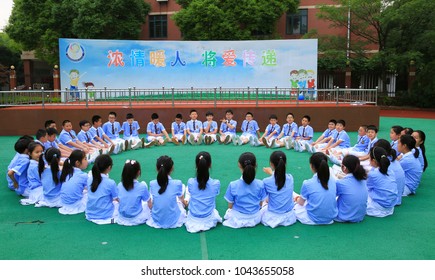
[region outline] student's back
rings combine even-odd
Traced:
[[[61,198],[62,204],[72,204],[82,199],[83,195],[83,191],[87,184],[88,179],[88,175],[78,168],[74,167],[74,171],[73,176],[67,177],[66,182],[62,183],[61,192]]]
[[[368,193],[372,200],[379,204],[381,206],[385,208],[390,208],[395,206],[397,199],[397,184],[395,180],[395,175],[391,172],[387,174],[382,174],[378,168],[373,168],[368,174],[367,185]]]
[[[419,185],[423,171],[422,167],[418,159],[414,157],[414,155],[413,150],[409,152],[404,154],[400,160],[400,164],[405,174],[405,186],[412,192],[410,193],[415,193]]]
[[[121,181],[117,187],[118,191],[119,203],[119,214],[126,218],[130,218],[135,217],[141,213],[143,208],[142,207],[142,201],[146,202],[150,199],[150,195],[148,191],[148,185],[144,182],[139,182],[136,180],[134,180],[133,188],[127,191]]]
[[[197,178],[190,178],[188,181],[188,188],[191,198],[189,204],[189,211],[191,215],[197,218],[202,218],[207,217],[211,215],[216,206],[215,200],[220,191],[220,181],[215,179],[209,178],[206,184],[206,188],[203,190],[199,190]]]
[[[89,190],[88,195],[88,200],[86,208],[86,218],[89,220],[100,220],[109,219],[112,217],[114,210],[113,200],[118,197],[117,187],[115,181],[111,179],[105,174],[101,174],[102,180],[98,187],[96,191]],[[91,186],[93,179],[91,176],[88,180],[87,186]]]
[[[391,161],[391,158],[390,160],[391,162],[388,170],[390,175],[390,170],[392,175],[393,174],[394,174],[398,192],[397,194],[397,198],[396,205],[401,205],[402,199],[402,195],[404,190],[405,184],[405,174],[398,160]]]
[[[337,197],[338,195],[337,204],[338,212],[337,219],[338,221],[349,222],[359,222],[363,220],[365,216],[367,208],[367,200],[368,196],[366,180],[357,180],[353,174],[347,174],[345,177],[336,181],[337,189]]]
[[[249,185],[242,179],[237,180],[233,181],[229,184],[225,197],[232,197],[234,203],[232,209],[237,211],[243,214],[252,214],[258,212],[260,208],[260,202],[264,199],[265,195],[264,185],[262,181],[258,179],[254,179]]]
[[[268,206],[268,210],[274,213],[281,214],[286,213],[292,210],[294,206],[293,196],[294,184],[294,180],[292,174],[286,174],[286,179],[283,187],[279,191],[275,182],[275,178],[273,175],[264,179],[263,180],[265,191],[269,198]]]
[[[43,188],[44,199],[48,199],[50,200],[59,197],[61,190],[61,184],[60,182],[56,184],[53,180],[53,176],[50,167],[46,168],[45,168],[41,175],[41,180]],[[60,177],[60,171],[57,176]]]
[[[183,194],[182,190],[183,186],[181,181],[169,178],[168,185],[165,191],[161,194],[159,194],[160,187],[156,179],[150,182],[150,193],[153,199],[153,204],[151,216],[156,224],[163,228],[168,228],[176,224],[180,216],[181,212],[178,206],[177,201],[177,197],[179,197]]]

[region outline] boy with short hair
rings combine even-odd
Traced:
[[[36,140],[33,141],[40,143],[43,147],[45,147],[45,143],[48,141],[47,138],[47,131],[44,129],[38,129],[38,130],[35,135]]]
[[[290,149],[293,145],[294,140],[297,136],[298,127],[296,123],[294,121],[294,117],[293,113],[289,113],[286,115],[286,119],[287,123],[283,125],[281,132],[277,137],[275,141],[275,145],[271,148],[283,147],[285,145],[286,149]]]
[[[92,125],[89,130],[89,132],[94,141],[99,145],[102,145],[104,151],[109,151],[106,153],[110,154],[115,151],[119,152],[119,147],[116,147],[115,143],[107,136],[101,126],[102,126],[102,120],[101,116],[95,114],[92,118]]]
[[[139,132],[140,127],[137,121],[134,120],[134,116],[131,112],[126,115],[126,120],[127,121],[123,122],[121,130],[123,131],[123,138],[128,141],[128,147],[132,149],[144,148],[145,139],[139,137]]]
[[[69,149],[62,149],[59,141],[57,138],[58,131],[54,128],[51,127],[46,130],[47,132],[47,142],[44,143],[44,149],[47,150],[50,148],[55,148],[60,150],[62,158],[67,158],[70,156],[71,152]]]
[[[197,145],[201,144],[202,140],[203,129],[202,122],[197,119],[198,115],[196,110],[192,109],[190,112],[190,116],[191,120],[188,121],[186,125],[187,129],[187,137],[188,142],[192,145]]]
[[[258,139],[260,136],[260,129],[257,122],[254,118],[253,113],[249,112],[248,111],[245,115],[245,120],[242,122],[241,127],[242,135],[239,137],[237,145],[243,145],[248,143],[248,142],[253,146],[256,139],[258,143]]]
[[[266,128],[262,136],[258,139],[259,143],[257,144],[266,146],[268,148],[272,146],[275,146],[275,141],[276,137],[280,134],[280,127],[277,123],[277,117],[275,114],[271,114],[269,118],[269,124]]]
[[[309,115],[304,115],[302,118],[301,122],[301,126],[299,126],[298,131],[298,135],[296,139],[295,138],[294,147],[295,151],[303,152],[306,148],[305,145],[306,143],[311,144],[314,133],[313,129],[309,124],[311,119]]]
[[[324,148],[323,150],[326,154],[328,150],[336,151],[341,151],[341,149],[346,149],[350,147],[350,139],[346,131],[345,130],[345,121],[341,119],[337,121],[336,128],[337,133],[334,138],[332,136],[331,138],[328,142],[328,143]]]
[[[223,144],[228,144],[232,141],[236,144],[238,140],[236,135],[236,131],[237,121],[233,120],[233,112],[231,109],[227,109],[225,113],[225,118],[221,119],[220,132],[219,130],[220,135],[217,139],[220,144],[225,143]]]
[[[217,122],[213,120],[214,116],[214,115],[211,111],[207,111],[209,112],[206,112],[206,121],[203,122],[204,138],[204,144],[209,145],[216,141],[216,135],[218,131]]]
[[[336,126],[337,122],[335,119],[331,119],[328,123],[328,127],[327,128],[318,139],[310,144],[312,146],[307,150],[312,153],[313,153],[326,147],[331,139],[337,138],[336,137],[337,133]]]
[[[78,140],[77,135],[73,129],[72,128],[72,124],[70,120],[64,120],[62,124],[63,129],[60,134],[59,137],[59,141],[64,145],[72,149],[78,149],[83,150],[86,154],[90,154],[90,149],[79,141],[76,140]]]
[[[116,121],[117,113],[112,111],[113,112],[109,112],[108,116],[108,120],[102,127],[103,130],[105,134],[111,141],[117,145],[115,148],[114,153],[120,153],[128,148],[128,141],[123,139],[119,137],[119,134],[122,130],[120,123]]]
[[[178,113],[175,117],[174,121],[171,125],[172,142],[176,145],[179,145],[180,143],[185,144],[186,142],[186,125],[183,121],[183,117],[182,114]]]
[[[62,157],[65,157],[65,155],[69,156],[73,150],[73,149],[63,144],[57,139],[58,131],[56,126],[56,122],[53,120],[47,120],[45,123],[45,127],[48,131],[49,128],[52,128],[56,130],[56,139],[51,141],[55,141],[58,147],[57,148],[61,151]]]
[[[151,143],[158,143],[159,145],[163,145],[167,143],[170,139],[170,138],[165,128],[162,123],[159,122],[159,117],[157,113],[152,113],[151,118],[151,122],[148,123],[147,128],[147,139],[149,143],[145,144],[147,145],[151,145]],[[164,135],[167,138],[163,138]]]
[[[11,162],[8,168],[7,176],[8,180],[8,185],[10,189],[15,191],[18,196],[28,197],[28,188],[29,182],[27,176],[27,172],[30,162],[28,147],[32,140],[28,138],[21,138],[16,142],[14,146],[15,150],[18,154]]]

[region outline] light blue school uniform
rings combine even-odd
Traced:
[[[312,138],[314,134],[314,132],[313,128],[309,125],[305,126],[307,127],[301,126],[299,126],[298,131],[298,136],[302,138],[306,138],[308,137],[311,139],[309,140],[304,140],[309,142],[307,143],[312,143]]]
[[[25,154],[19,154],[14,164],[11,168],[14,172],[15,179],[18,183],[18,189],[14,189],[12,186],[12,188],[17,194],[18,195],[22,195],[28,187],[29,183],[27,175],[28,168],[30,163],[29,155]]]
[[[275,179],[274,174],[264,179],[263,178],[263,182],[266,194],[269,198],[268,207],[268,211],[278,214],[283,214],[293,210],[294,204],[293,198],[294,182],[293,176],[290,174],[286,174],[286,178],[284,186],[278,191],[277,186],[275,183]]]
[[[327,129],[323,132],[322,137],[323,135],[324,139],[330,137],[334,139],[338,137],[337,136],[338,133],[336,129],[330,130],[331,129]]]
[[[392,149],[396,150],[396,154],[399,155],[400,153],[398,150],[398,140],[394,140],[396,141],[391,141],[391,142],[390,144]]]
[[[35,160],[31,159],[29,165],[27,172],[28,184],[28,189],[31,190],[35,189],[42,186],[41,178],[38,170],[39,164],[39,162]]]
[[[359,136],[358,134],[357,143],[353,146],[353,150],[358,152],[362,152],[366,151],[367,148],[369,144],[370,140],[367,135]]]
[[[123,131],[123,136],[125,140],[127,140],[131,138],[138,138],[139,136],[139,132],[137,131],[141,128],[140,127],[137,121],[133,121],[131,125],[126,121],[122,124],[122,126],[121,130]]]
[[[95,192],[91,192],[91,186],[93,179],[92,177],[89,178],[87,185],[89,186],[88,197],[85,213],[88,220],[104,220],[112,218],[115,209],[113,203],[114,199],[118,198],[118,192],[117,187],[115,181],[111,179],[105,174],[101,174],[102,180]]]
[[[414,155],[412,151],[409,152],[403,155],[399,162],[405,174],[405,185],[411,192],[411,193],[415,194],[417,188],[418,188],[421,178],[423,170],[420,163],[418,159],[414,157]]]
[[[236,131],[237,121],[233,120],[230,120],[230,124],[234,127],[232,128],[231,128],[228,126],[226,122],[222,122],[220,126],[220,129],[221,133],[235,135],[236,133]]]
[[[216,179],[209,178],[206,184],[206,188],[203,190],[199,190],[198,185],[197,178],[190,178],[187,183],[187,187],[190,194],[189,211],[190,215],[197,218],[205,218],[211,215],[216,207],[216,197],[220,192],[220,181]]]
[[[174,121],[171,126],[174,132],[174,135],[182,135],[180,136],[184,135],[184,132],[186,128],[186,124],[184,122],[180,122],[180,124],[179,124]]]
[[[93,125],[89,130],[88,132],[94,141],[100,141],[96,138],[97,136],[99,137],[103,139],[105,139],[102,137],[106,134],[105,133],[102,127],[97,127],[96,129]]]
[[[77,137],[80,142],[85,143],[92,143],[90,142],[94,139],[93,138],[90,132],[86,132],[82,130],[78,133]]]
[[[266,192],[264,188],[263,181],[258,179],[254,179],[249,185],[245,183],[242,178],[235,181],[230,182],[224,197],[228,203],[233,203],[233,209],[243,214],[251,215],[257,213],[260,209],[260,202],[266,198]]]
[[[52,173],[50,166],[49,166],[44,169],[44,170],[41,175],[41,180],[43,188],[43,192],[44,198],[49,200],[53,200],[58,197],[59,197],[61,190],[61,183],[56,184],[53,180]],[[60,176],[60,172],[57,175],[59,179]]]
[[[265,137],[271,135],[275,130],[276,132],[271,138],[271,139],[275,139],[279,135],[281,131],[281,127],[277,124],[274,125],[270,124],[266,127],[266,132]]]
[[[60,195],[61,197],[61,201],[63,205],[71,205],[75,203],[83,198],[83,190],[87,187],[88,175],[79,168],[73,167],[73,176],[67,176],[66,181],[62,183],[61,191]]]
[[[287,137],[290,136],[294,131],[293,139],[295,139],[298,135],[298,127],[296,123],[294,122],[290,123],[292,124],[287,123],[283,125],[282,130],[284,132],[283,137]]]
[[[345,130],[343,130],[339,132],[337,130],[337,134],[335,136],[333,143],[335,143],[340,140],[342,140],[342,141],[337,147],[341,149],[349,148],[350,146],[350,138]]]
[[[362,180],[358,181],[352,174],[347,174],[345,177],[336,181],[337,189],[337,202],[338,214],[336,220],[343,222],[361,222],[364,218],[366,214],[367,208],[367,204],[368,194],[366,180]]]
[[[367,154],[369,153],[371,148],[374,147],[374,146],[378,140],[378,138],[376,137],[372,140],[368,139],[370,140],[368,144],[366,149],[363,151]]]
[[[328,224],[332,222],[336,217],[338,213],[337,207],[336,194],[336,181],[331,175],[328,182],[328,190],[324,189],[321,184],[316,173],[312,178],[304,181],[301,188],[301,192],[300,196],[306,201],[306,208],[308,216],[314,223],[319,224]]]
[[[7,171],[11,170],[18,158],[20,154],[17,152],[16,152],[13,158],[10,162],[8,166]],[[6,172],[6,177],[8,184],[8,188],[12,190],[15,190],[13,186],[13,182],[10,178]]]
[[[44,150],[48,150],[50,148],[54,148],[59,149],[58,142],[58,141],[56,138],[55,141],[48,141],[44,143]]]
[[[181,180],[175,180],[169,177],[168,185],[165,192],[161,194],[158,193],[160,187],[156,179],[150,182],[150,192],[153,199],[153,205],[151,213],[152,218],[155,224],[156,224],[162,228],[169,228],[176,224],[179,219],[181,212],[177,202],[177,197],[180,197],[183,193],[183,189]]]
[[[393,172],[388,173],[388,175],[385,175],[380,172],[378,168],[372,168],[368,174],[367,185],[369,197],[375,202],[381,206],[385,208],[391,208],[395,206],[397,199],[397,184],[395,180],[395,176]]]
[[[119,138],[119,134],[122,130],[120,123],[116,121],[113,123],[112,123],[109,121],[103,124],[103,130],[106,135],[112,140],[114,140]]]
[[[400,205],[402,201],[402,196],[405,186],[405,174],[398,160],[392,161],[392,157],[389,157],[390,161],[390,165],[388,171],[389,175],[391,170],[395,176],[395,180],[397,185],[397,195],[398,193],[396,205]]]
[[[71,145],[69,144],[72,142],[76,142],[77,140],[77,136],[75,132],[76,131],[70,130],[72,131],[68,132],[64,130],[62,130],[59,136],[59,141],[64,145],[70,148],[75,148]]]
[[[202,122],[199,120],[189,120],[186,125],[186,129],[189,129],[190,133],[200,133],[200,131],[203,127],[202,126]]]
[[[164,130],[165,132],[165,128],[162,123],[158,122],[157,124],[154,124],[152,121],[147,124],[147,133],[151,133],[150,132],[155,134],[159,134],[163,133]]]
[[[208,121],[204,121],[202,125],[204,130],[204,134],[205,133],[211,133],[217,132],[218,128],[217,122],[216,121],[212,121],[210,125],[209,131],[207,132],[205,130],[206,129],[208,125]]]
[[[244,120],[242,123],[241,127],[242,135],[247,136],[257,136],[257,131],[261,130],[260,129],[256,120],[252,120],[250,121]]]
[[[144,182],[139,182],[136,180],[134,180],[133,189],[127,191],[121,181],[117,187],[118,191],[119,203],[119,214],[123,217],[127,218],[131,218],[135,217],[141,213],[143,209],[142,206],[142,201],[146,202],[151,198],[149,193],[147,184]]]

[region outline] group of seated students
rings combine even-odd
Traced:
[[[303,116],[300,128],[293,122],[294,116],[289,112],[281,131],[275,115],[269,116],[270,123],[261,136],[252,114],[248,112],[241,126],[242,133],[239,137],[235,132],[237,124],[232,118],[232,112],[228,110],[220,128],[220,137],[216,136],[217,126],[211,113],[207,112],[207,121],[203,123],[197,120],[196,110],[192,110],[190,114],[191,120],[184,124],[179,114],[172,125],[172,139],[167,133],[155,113],[147,127],[147,142],[138,135],[139,126],[130,113],[122,126],[116,121],[116,113],[110,112],[108,122],[102,125],[101,116],[93,116],[92,125],[86,121],[80,122],[81,130],[78,134],[74,132],[70,121],[64,121],[58,141],[55,121],[46,121],[46,131],[38,130],[35,141],[32,136],[22,136],[15,144],[16,154],[8,166],[7,177],[9,188],[22,197],[21,204],[39,207],[58,207],[61,214],[72,214],[85,213],[86,219],[98,224],[116,223],[127,226],[145,224],[157,228],[175,228],[185,225],[188,232],[198,232],[210,229],[223,221],[223,225],[234,228],[252,227],[260,223],[270,227],[287,226],[299,221],[304,224],[330,224],[334,222],[361,222],[366,215],[380,217],[392,215],[395,207],[402,203],[402,197],[415,194],[422,175],[428,165],[424,148],[425,136],[424,131],[392,126],[390,134],[391,142],[384,139],[377,139],[377,128],[372,125],[359,127],[357,144],[351,147],[344,120],[330,120],[327,129],[315,142],[312,138],[314,130],[309,126],[310,116]],[[286,147],[300,152],[305,150],[312,153],[308,162],[314,177],[303,181],[300,194],[294,193],[294,178],[287,170],[287,157],[283,150],[277,150],[271,153],[269,160],[270,166],[262,169],[270,176],[262,180],[256,179],[257,159],[253,153],[247,152],[240,155],[236,164],[242,173],[241,178],[230,182],[224,196],[229,205],[223,220],[216,208],[216,197],[220,192],[220,180],[210,178],[211,156],[204,150],[195,156],[196,176],[188,180],[186,184],[170,177],[174,167],[173,159],[165,155],[158,158],[156,163],[157,177],[148,183],[138,181],[141,171],[139,160],[126,160],[119,185],[109,176],[113,163],[110,153],[119,153],[126,149],[165,144],[170,141],[177,145],[187,141],[194,145],[201,143],[212,144],[216,139],[220,143],[263,145],[270,148]],[[94,165],[89,175],[84,171],[92,160]],[[124,138],[119,137],[120,131],[124,131]],[[331,168],[328,160],[334,164]]]

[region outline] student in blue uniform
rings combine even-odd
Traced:
[[[335,139],[337,134],[336,126],[337,122],[335,119],[331,119],[328,123],[328,127],[322,134],[318,139],[310,144],[312,147],[308,150],[309,152],[313,153],[317,151],[317,150],[321,150],[325,148],[328,144],[331,139]]]
[[[310,144],[312,143],[312,139],[314,135],[314,131],[312,127],[309,124],[311,119],[309,115],[304,115],[301,121],[301,126],[299,126],[298,131],[298,135],[295,140],[294,145],[294,147],[295,151],[302,152],[306,150],[306,143]]]
[[[378,217],[385,217],[393,214],[397,199],[397,184],[393,172],[388,170],[390,163],[387,152],[383,148],[374,146],[370,152],[370,164],[372,167],[368,174],[367,184],[368,192],[367,215]]]
[[[402,130],[403,132],[403,127],[401,126],[396,125],[391,127],[390,132],[391,146],[396,152],[398,157],[400,154],[398,150],[398,141],[401,135]]]
[[[286,119],[287,123],[283,125],[281,132],[277,137],[275,143],[275,144],[272,148],[282,147],[285,146],[287,150],[288,149],[292,149],[291,148],[294,144],[294,140],[297,136],[298,128],[297,124],[294,121],[294,117],[293,113],[289,113],[286,115]]]
[[[152,113],[151,117],[151,121],[147,125],[147,139],[148,143],[144,146],[148,147],[151,143],[155,144],[164,145],[169,141],[171,141],[171,140],[165,128],[161,122],[159,120],[159,115],[156,113]]]
[[[415,139],[409,135],[403,135],[399,137],[398,146],[398,150],[403,156],[399,161],[405,173],[405,186],[404,191],[402,195],[407,196],[413,194],[415,194],[420,182],[423,171],[423,169],[418,159],[419,154],[419,150],[415,148],[416,143]]]
[[[259,131],[260,129],[256,120],[255,120],[252,112],[247,112],[245,115],[245,119],[242,123],[240,128],[242,132],[242,133],[239,138],[238,136],[238,140],[237,144],[239,145],[243,145],[249,143],[253,146],[256,141],[260,136],[260,132]]]
[[[191,120],[189,120],[186,124],[186,133],[187,141],[192,145],[198,145],[202,143],[203,126],[201,121],[196,118],[198,118],[198,114],[196,110],[192,109],[190,112],[190,116]]]
[[[338,152],[342,150],[342,149],[346,149],[350,147],[350,139],[346,131],[345,130],[345,121],[343,120],[338,120],[336,125],[335,128],[337,133],[332,137],[329,140],[326,146],[322,149],[319,151],[329,154],[329,151],[336,152]],[[311,149],[311,145],[307,143],[305,145],[306,149],[310,152],[315,152],[315,150]]]
[[[213,120],[214,116],[214,115],[211,111],[207,111],[206,114],[206,121],[203,122],[204,144],[209,145],[217,141],[217,137],[218,127],[217,122]]]
[[[419,151],[419,156],[418,158],[421,165],[423,169],[423,173],[425,171],[428,165],[428,162],[425,153],[425,145],[424,145],[426,137],[425,133],[421,130],[416,130],[412,133],[412,137],[416,140],[416,147]]]
[[[128,146],[128,141],[123,139],[119,137],[119,133],[123,130],[120,124],[116,119],[117,115],[116,112],[109,112],[108,119],[109,120],[105,123],[104,123],[102,127],[105,134],[111,141],[117,145],[114,151],[115,154],[124,151]]]
[[[249,152],[241,154],[238,161],[238,166],[242,173],[242,178],[231,182],[228,187],[224,197],[228,203],[228,209],[225,215],[223,225],[234,228],[249,227],[253,227],[261,222],[261,215],[260,208],[262,203],[266,197],[266,194],[263,183],[261,180],[255,178],[257,164],[255,155]]]
[[[8,168],[8,172],[7,174],[10,181],[9,186],[13,187],[9,187],[16,192],[16,194],[28,198],[28,189],[29,183],[27,173],[30,162],[28,147],[33,141],[27,139],[23,139],[18,141],[15,145],[15,150],[19,153],[13,161]]]
[[[263,134],[258,140],[259,143],[255,144],[263,145],[268,148],[270,147],[274,147],[277,136],[281,133],[281,128],[279,124],[277,123],[278,119],[276,115],[272,114],[269,118],[269,123],[266,128]]]
[[[60,143],[72,149],[78,149],[83,150],[87,155],[90,152],[88,147],[87,147],[79,141],[78,140],[76,132],[73,129],[71,121],[67,120],[64,120],[62,124],[63,129],[59,135],[59,139]]]
[[[186,132],[187,130],[186,125],[183,121],[183,117],[182,114],[178,113],[175,117],[174,121],[171,125],[172,143],[176,144],[174,145],[185,144],[186,142]]]
[[[296,203],[295,208],[295,213],[297,218],[301,223],[311,225],[332,224],[338,213],[336,197],[336,180],[330,173],[326,155],[317,151],[316,153],[312,154],[309,160],[311,170],[314,174],[312,178],[304,181],[302,185],[300,195],[296,195],[294,199]]]
[[[222,219],[216,209],[216,197],[220,192],[220,181],[215,179],[210,178],[210,170],[212,162],[210,154],[207,152],[202,151],[196,155],[195,159],[196,171],[196,177],[188,179],[187,188],[190,194],[189,209],[185,225],[188,232],[194,233],[207,230],[216,227],[217,223],[221,223]]]
[[[127,160],[125,163],[123,168],[121,181],[118,185],[119,209],[119,214],[117,222],[119,225],[131,226],[143,224],[150,218],[150,208],[152,207],[152,203],[147,184],[144,182],[139,182],[138,179],[141,174],[141,167],[139,162],[135,160]]]
[[[103,153],[107,153],[109,154],[113,153],[117,154],[117,153],[121,152],[121,145],[112,141],[109,136],[105,133],[102,127],[102,119],[100,115],[94,115],[91,120],[92,124],[91,129],[90,127],[89,132],[93,139],[95,141],[100,145],[101,145],[103,149]]]
[[[278,226],[288,226],[294,224],[296,221],[296,217],[293,209],[294,207],[293,195],[294,185],[294,180],[292,175],[286,172],[286,164],[287,162],[285,153],[281,151],[276,151],[271,154],[269,159],[270,167],[263,168],[263,171],[272,176],[263,179],[263,182],[267,197],[267,204],[261,209],[262,213],[262,224],[274,228]]]
[[[150,182],[150,191],[152,198],[151,218],[146,221],[147,225],[156,228],[165,228],[163,229],[180,227],[185,223],[186,217],[186,212],[184,208],[188,205],[184,198],[183,184],[180,180],[172,179],[170,176],[173,170],[174,163],[171,157],[165,155],[158,158],[156,163],[157,175],[157,179]]]
[[[111,224],[115,223],[118,215],[118,193],[116,184],[114,180],[109,178],[109,172],[112,170],[113,162],[109,155],[99,155],[96,159],[92,168],[92,176],[88,180],[89,191],[88,192],[88,199],[85,212],[86,219],[97,224]]]
[[[70,215],[81,213],[85,211],[87,202],[87,186],[88,176],[84,171],[88,166],[88,161],[84,152],[79,150],[74,150],[71,154],[68,159],[65,159],[60,178],[62,185],[60,194],[62,206],[59,210],[59,214]]]
[[[21,137],[16,141],[14,145],[14,149],[16,152],[14,156],[10,162],[8,166],[6,174],[6,178],[8,183],[8,188],[13,191],[16,190],[15,186],[18,186],[18,181],[14,178],[19,178],[24,170],[23,168],[24,166],[16,167],[15,166],[17,162],[21,162],[23,159],[27,161],[28,157],[29,158],[27,149],[29,145],[33,140],[33,137],[26,135]],[[27,181],[27,173],[25,177]],[[20,174],[18,176],[17,172]],[[15,167],[15,170],[12,169]]]
[[[61,193],[60,171],[59,164],[61,156],[61,150],[54,148],[47,149],[44,154],[45,160],[48,164],[48,166],[45,166],[43,161],[40,161],[39,167],[39,171],[43,188],[43,198],[35,204],[35,207],[44,207],[57,208],[62,206],[61,204],[60,191]]]
[[[144,146],[145,140],[144,138],[140,138],[139,131],[140,127],[138,122],[134,120],[134,116],[131,112],[126,115],[126,120],[127,121],[123,122],[121,130],[123,131],[123,138],[128,141],[128,145],[126,142],[126,147],[127,145],[129,149],[134,149],[143,148]]]
[[[376,142],[375,146],[384,148],[387,154],[390,161],[390,165],[388,169],[388,170],[392,172],[388,172],[389,176],[393,176],[393,173],[397,186],[397,201],[395,205],[401,205],[402,201],[402,196],[405,186],[405,174],[397,158],[396,151],[393,149],[388,141],[384,139],[380,139]]]
[[[365,169],[361,166],[358,158],[353,155],[348,155],[343,158],[341,170],[345,175],[344,177],[336,181],[337,191],[337,204],[338,214],[334,221],[343,222],[361,222],[364,218],[366,214],[368,193],[366,184],[367,176]]]
[[[28,199],[21,199],[20,202],[23,205],[30,205],[34,204],[43,198],[43,191],[42,184],[39,172],[38,173],[38,168],[40,160],[42,160],[42,164],[44,164],[43,155],[43,151],[44,149],[41,142],[31,142],[28,147],[30,157],[30,161],[29,166],[27,172],[27,176],[29,184],[27,194],[28,192]]]
[[[231,109],[227,109],[225,113],[225,118],[221,119],[221,123],[219,131],[220,135],[217,139],[219,143],[229,144],[232,140],[234,143],[238,143],[238,139],[236,133],[236,131],[237,121],[233,120],[233,112]]]

